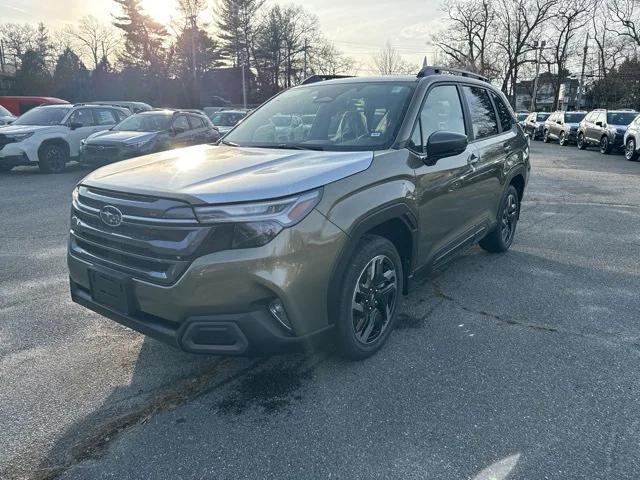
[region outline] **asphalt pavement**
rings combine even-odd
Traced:
[[[534,142],[532,148],[533,171],[512,251],[503,255],[490,255],[475,247],[432,277],[405,300],[398,327],[381,353],[364,362],[345,362],[329,349],[312,354],[246,359],[185,355],[72,304],[69,297],[65,257],[71,189],[87,172],[76,167],[61,175],[45,175],[24,167],[0,176],[0,479],[268,479],[560,479],[640,479],[640,163],[626,162],[623,157]]]

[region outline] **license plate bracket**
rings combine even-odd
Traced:
[[[126,315],[132,314],[134,311],[132,299],[132,283],[130,278],[125,276],[99,270],[89,270],[89,275],[91,294],[94,301],[104,306]]]

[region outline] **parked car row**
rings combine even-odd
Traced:
[[[93,102],[85,104],[54,104],[35,107],[14,120],[11,125],[0,127],[0,171],[8,171],[19,165],[36,165],[45,173],[57,173],[63,171],[68,162],[74,160],[90,165],[103,164],[170,149],[200,144],[217,142],[222,135],[205,114],[191,111],[175,110],[152,110],[148,105],[137,102]],[[141,113],[133,113],[137,108]]]
[[[540,112],[530,113],[521,125],[530,139],[535,140],[542,139],[547,143],[557,140],[562,147],[574,143],[579,149],[583,150],[591,146],[597,146],[602,154],[608,154],[614,151],[623,151],[627,160],[637,160],[640,156],[640,114],[632,110],[617,110],[597,109],[590,112],[568,111],[557,111],[552,113]]]

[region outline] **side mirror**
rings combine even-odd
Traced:
[[[562,125],[563,122],[561,120],[557,120],[556,122],[558,125]]]
[[[186,130],[184,128],[180,127],[173,127],[170,131],[170,135],[174,136],[185,133]]]
[[[602,121],[598,121],[594,124],[599,127],[603,127],[603,123]]]
[[[441,131],[432,134],[429,138],[427,144],[427,159],[425,163],[432,166],[436,161],[440,159],[457,155],[464,153],[468,146],[468,139],[467,135],[453,132]]]
[[[69,127],[71,130],[75,130],[79,128],[83,127],[83,124],[78,122],[71,122],[70,124],[69,122]]]

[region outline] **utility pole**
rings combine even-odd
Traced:
[[[304,69],[303,80],[307,78],[308,56],[307,52],[308,46],[308,41],[306,37],[305,36],[304,43]]]
[[[196,49],[196,38],[197,26],[196,15],[190,16],[191,30],[191,48],[193,80],[194,90],[194,107],[199,107],[200,105],[195,104],[195,102],[200,103],[200,98],[199,91],[197,70]]]
[[[244,52],[242,52],[240,56],[241,69],[242,75],[242,84],[243,104],[243,108],[247,110],[247,102],[246,79],[246,56]]]
[[[0,40],[0,71],[4,72],[5,70],[5,57],[4,44],[4,40]]]
[[[536,110],[536,104],[537,96],[538,84],[540,69],[540,64],[544,47],[546,46],[546,41],[540,41],[539,47],[536,51],[536,72],[534,81],[533,92],[531,102],[530,111],[532,112]],[[534,41],[534,47],[538,48],[538,41]]]
[[[587,58],[588,51],[589,33],[587,34],[584,47],[582,67],[576,103],[576,110],[580,110],[582,101],[582,93],[585,86],[585,73]]]

